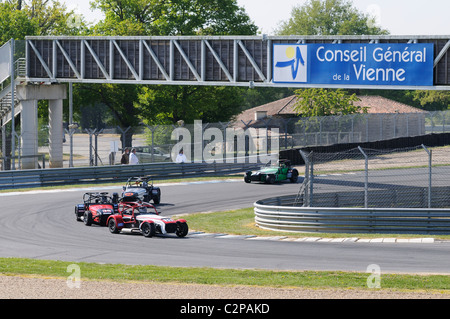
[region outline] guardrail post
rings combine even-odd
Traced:
[[[429,150],[426,146],[422,144],[421,146],[424,148],[428,155],[428,167],[429,171],[428,192],[428,208],[431,208],[431,200],[432,182],[432,150]]]
[[[304,151],[300,150],[299,151],[305,163],[305,180],[304,185],[305,183],[304,190],[303,207],[310,207],[311,203],[310,192],[310,190],[312,194],[312,183],[311,176],[312,170],[310,170],[311,163],[309,157],[310,153],[308,156]]]
[[[365,159],[365,174],[364,193],[364,207],[367,208],[368,206],[368,157],[367,155],[359,145],[358,147],[359,151],[362,153]]]

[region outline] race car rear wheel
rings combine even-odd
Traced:
[[[161,194],[159,191],[158,193],[153,199],[154,204],[156,205],[160,204],[161,198]]]
[[[188,227],[187,223],[181,222],[177,222],[177,228],[176,235],[179,237],[185,237],[188,233]]]
[[[79,207],[75,206],[75,211],[76,219],[77,221],[81,221],[81,216],[79,216],[78,209],[78,208]]]
[[[293,168],[291,177],[290,179],[292,183],[296,183],[298,179],[299,174],[297,170],[295,168],[294,170]]]
[[[142,234],[146,237],[149,237],[147,238],[154,236],[156,231],[154,223],[144,222],[141,227]]]
[[[117,226],[116,221],[114,218],[111,218],[108,222],[108,227],[111,233],[115,233],[116,234],[120,232],[120,231]]]
[[[91,226],[92,224],[93,219],[92,217],[92,213],[90,211],[86,211],[84,214],[83,220],[85,225],[87,226]]]
[[[274,175],[268,175],[266,179],[266,183],[270,184],[274,184],[276,179]]]

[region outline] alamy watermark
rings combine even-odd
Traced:
[[[366,271],[372,274],[367,278],[367,287],[370,288],[381,288],[381,269],[379,265],[375,264],[372,264],[368,266]]]
[[[73,288],[80,288],[81,286],[81,270],[79,265],[75,264],[70,264],[67,268],[67,272],[72,274],[67,277],[66,282],[67,286],[72,289]]]
[[[172,160],[176,163],[178,154],[183,151],[187,162],[202,163],[200,162],[210,163],[268,163],[276,160],[279,152],[279,128],[249,128],[245,129],[238,127],[228,127],[224,129],[212,127],[203,130],[203,124],[201,120],[195,120],[193,130],[190,130],[185,127],[178,127],[172,131],[171,138],[177,142],[173,147],[171,153]]]

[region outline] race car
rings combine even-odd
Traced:
[[[296,168],[291,167],[291,164],[289,160],[279,160],[277,165],[267,166],[256,172],[247,171],[244,176],[244,180],[246,183],[250,183],[253,181],[264,182],[270,184],[277,182],[288,180],[294,183],[297,183],[299,173]]]
[[[140,233],[146,237],[152,237],[157,234],[163,234],[174,233],[179,237],[185,237],[188,233],[188,225],[185,219],[174,220],[169,217],[160,216],[160,214],[153,205],[143,202],[122,202],[119,203],[118,208],[119,214],[110,215],[107,221],[108,227],[111,233],[119,233],[123,232],[134,233]]]
[[[156,205],[160,203],[161,199],[161,192],[160,188],[153,185],[153,182],[149,183],[150,177],[132,177],[127,180],[126,184],[123,188],[122,198],[126,201],[140,201],[149,203],[151,200]]]
[[[88,192],[83,195],[83,204],[79,204],[75,206],[75,213],[77,221],[83,221],[86,226],[91,226],[92,224],[96,224],[102,226],[106,226],[107,221],[109,216],[113,215],[118,213],[118,206],[119,198],[117,193],[113,193],[111,197],[108,192]]]

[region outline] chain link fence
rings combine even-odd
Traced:
[[[424,144],[416,147],[388,150],[382,150],[366,149],[359,147],[346,151],[335,153],[324,153],[299,151],[305,162],[305,178],[300,188],[295,205],[310,207],[354,207],[371,208],[375,207],[384,208],[445,208],[450,207],[450,147],[442,147],[428,148]]]
[[[192,160],[204,160],[201,153],[193,150],[203,149],[209,145],[209,150],[216,154],[234,152],[236,156],[243,156],[263,150],[280,150],[305,147],[381,141],[394,138],[420,136],[429,134],[450,132],[450,111],[437,111],[401,114],[365,114],[303,118],[268,118],[261,121],[251,121],[247,123],[227,122],[191,124],[157,125],[141,125],[137,127],[108,127],[104,124],[93,128],[65,128],[63,148],[64,158],[64,167],[98,166],[120,164],[123,148],[135,146],[141,163],[172,161],[174,157],[171,153],[176,151],[174,147],[179,141],[172,135],[176,129],[183,128],[190,132],[190,139],[184,140],[184,145],[191,144]],[[38,161],[41,168],[48,167],[48,125],[41,119],[38,131]],[[1,129],[1,159],[2,170],[10,169],[10,152],[11,128],[7,125]],[[236,130],[240,129],[246,134],[251,130],[260,130],[258,137],[245,140],[245,147],[231,149],[233,141],[227,140],[227,130]],[[21,141],[20,128],[16,128],[16,155],[15,165],[18,170],[21,166]],[[215,159],[220,160],[219,154]]]

